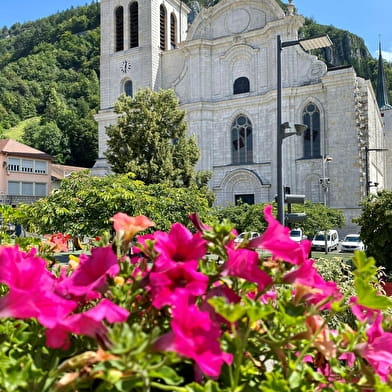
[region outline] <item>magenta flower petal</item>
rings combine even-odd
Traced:
[[[265,218],[268,224],[267,230],[263,234],[262,236],[251,240],[249,246],[256,248],[261,248],[270,251],[274,258],[278,258],[293,264],[302,264],[307,258],[309,254],[311,246],[310,241],[302,241],[298,243],[289,238],[290,229],[281,225],[272,215],[272,205],[267,205],[264,210]]]
[[[256,252],[246,249],[231,249],[227,247],[228,257],[225,267],[225,271],[228,275],[238,277],[257,284],[260,292],[262,291],[273,282],[272,278],[264,271],[259,266],[259,260],[258,255]]]
[[[179,223],[173,224],[169,233],[161,232],[156,232],[154,235],[156,241],[154,248],[159,255],[154,264],[155,270],[160,270],[171,267],[173,262],[181,262],[196,261],[205,256],[207,247],[207,242],[201,237],[201,233],[192,234],[188,229]]]

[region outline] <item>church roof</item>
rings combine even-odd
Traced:
[[[376,97],[379,108],[383,111],[392,109],[392,107],[389,103],[388,98],[388,92],[386,86],[386,79],[384,69],[382,54],[381,47],[381,43],[379,43],[379,48],[378,71],[378,75],[377,84]]]

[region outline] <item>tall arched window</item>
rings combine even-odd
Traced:
[[[162,4],[161,3],[160,10],[160,47],[162,50],[166,50],[166,9],[164,5]]]
[[[237,94],[248,93],[250,90],[250,86],[249,79],[246,77],[241,77],[236,79],[233,85],[233,94]]]
[[[320,142],[321,138],[320,119],[320,112],[318,108],[314,103],[310,102],[305,108],[303,112],[303,123],[307,125],[308,127],[304,134],[304,158],[320,158]]]
[[[133,97],[133,86],[132,81],[128,80],[127,80],[124,85],[124,92],[126,96]]]
[[[138,24],[138,3],[135,1],[130,4],[129,8],[130,32],[130,48],[138,47],[139,45],[139,36],[138,31],[139,33]]]
[[[172,49],[176,48],[177,42],[177,22],[176,17],[174,13],[171,13],[170,18],[170,37],[171,49]]]
[[[116,52],[124,50],[124,11],[122,6],[120,6],[116,8],[115,13],[115,48]]]
[[[232,125],[231,132],[232,154],[232,161],[234,164],[243,163],[248,163],[253,161],[253,150],[252,129],[252,125],[249,119],[245,115],[240,115],[235,120]]]

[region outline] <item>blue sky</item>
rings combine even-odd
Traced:
[[[392,61],[392,30],[391,26],[392,4],[392,0],[294,0],[293,3],[297,8],[299,13],[305,16],[314,18],[318,23],[322,24],[333,25],[339,28],[353,32],[363,38],[369,50],[373,56],[377,56],[377,52],[379,39],[381,39],[384,54],[384,58]],[[6,25],[8,27],[17,22],[22,23],[26,21],[38,19],[66,9],[74,6],[90,4],[91,0],[0,0],[0,27]]]

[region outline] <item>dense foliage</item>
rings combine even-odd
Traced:
[[[392,263],[391,259],[392,251],[392,192],[384,190],[370,196],[362,202],[362,208],[361,215],[355,221],[361,228],[360,232],[361,238],[366,246],[368,255],[375,257],[380,266],[384,266],[389,280],[392,274]]]
[[[21,141],[55,156],[58,162],[85,167],[91,167],[97,156],[97,126],[93,118],[99,104],[99,26],[100,20],[99,3],[95,2],[89,5],[68,10],[36,21],[13,25],[9,28],[4,27],[0,32],[0,130],[5,130],[28,118],[39,117],[40,121],[27,129]],[[53,145],[46,135],[53,132],[57,140]]]
[[[61,232],[76,236],[94,236],[100,234],[111,226],[109,219],[118,211],[123,211],[131,215],[148,215],[156,224],[160,230],[167,230],[173,222],[177,221],[185,224],[189,224],[188,215],[195,212],[205,216],[208,212],[208,198],[204,192],[195,187],[183,188],[175,188],[162,184],[155,184],[147,185],[140,181],[134,180],[131,174],[115,175],[100,177],[91,177],[88,172],[82,172],[70,176],[63,180],[60,189],[33,204],[20,207],[24,214],[19,219],[29,230],[43,234],[54,232]]]
[[[105,154],[112,169],[116,173],[127,173],[131,172],[135,175],[135,179],[140,180],[147,184],[165,183],[174,186],[183,186],[187,187],[197,182],[197,175],[194,169],[200,154],[195,138],[187,136],[187,125],[185,121],[185,111],[180,109],[178,99],[173,90],[162,90],[155,92],[148,89],[140,89],[133,98],[122,95],[115,105],[115,111],[119,116],[117,124],[107,128],[107,150]]]

